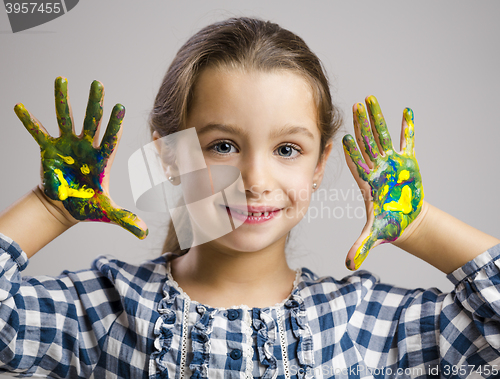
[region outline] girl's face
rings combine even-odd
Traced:
[[[236,211],[252,212],[243,224],[232,232],[210,243],[219,249],[241,251],[258,251],[271,246],[284,248],[287,234],[304,216],[308,208],[314,183],[320,184],[331,145],[327,146],[322,159],[318,162],[320,150],[320,132],[317,126],[317,112],[310,83],[299,75],[286,70],[273,72],[249,71],[241,69],[221,69],[209,68],[202,72],[195,86],[193,102],[189,114],[186,127],[196,129],[205,160],[207,165],[232,165],[240,170],[245,188],[238,189],[246,194],[247,204],[242,204],[230,210],[233,218],[246,218]]]

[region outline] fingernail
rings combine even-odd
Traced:
[[[414,119],[414,115],[412,109],[408,108],[405,108],[404,114],[405,120],[408,124],[413,123]]]

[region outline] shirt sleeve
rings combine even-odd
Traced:
[[[438,377],[453,378],[465,378],[473,372],[473,377],[496,378],[500,377],[500,245],[496,245],[447,276],[455,286],[454,290],[448,293],[443,293],[436,288],[422,289],[405,289],[381,283],[375,276],[365,271],[360,271],[348,277],[344,290],[353,298],[349,301],[347,295],[342,297],[347,305],[348,322],[347,331],[352,344],[357,352],[357,357],[353,353],[350,360],[346,358],[347,367],[355,363],[360,356],[366,366],[374,368],[386,368],[387,372],[409,374],[403,377],[418,378]],[[345,289],[348,285],[356,289],[350,292]],[[348,356],[349,350],[344,355]]]
[[[441,315],[439,321],[439,345],[442,370],[446,371],[459,369],[463,366],[475,367],[482,371],[492,371],[482,373],[484,377],[498,377],[500,373],[500,245],[496,245],[447,276],[455,284],[455,290],[446,296],[443,301]]]
[[[398,367],[417,373],[425,373],[426,377],[439,373],[440,377],[455,378],[465,378],[473,372],[484,378],[497,378],[500,372],[500,244],[479,255],[479,256],[447,276],[456,287],[451,293],[442,293],[434,288],[425,290],[419,289],[401,293],[400,302],[394,313],[397,324],[394,341],[398,348]],[[382,285],[375,285],[376,289]]]
[[[111,281],[99,271],[87,270],[76,272],[64,272],[60,277],[21,277],[21,271],[27,266],[28,258],[18,245],[6,236],[0,234],[0,372],[12,372],[30,376],[48,376],[62,378],[85,378],[90,376],[99,359],[109,328],[123,310],[119,297]]]

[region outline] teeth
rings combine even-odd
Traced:
[[[230,209],[235,212],[243,215],[248,217],[252,216],[253,217],[259,217],[263,215],[265,217],[267,217],[268,216],[270,212],[250,212],[242,211],[235,209]]]

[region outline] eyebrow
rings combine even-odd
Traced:
[[[213,131],[217,131],[228,132],[226,133],[241,135],[246,136],[247,132],[235,126],[231,125],[222,124],[214,123],[209,123],[201,128],[197,133],[200,135]]]
[[[248,134],[246,131],[240,128],[233,125],[222,124],[214,123],[209,123],[201,128],[198,132],[198,136],[212,131],[220,131],[238,135],[247,136]],[[314,139],[313,135],[307,128],[299,126],[285,126],[273,131],[271,134],[271,138],[277,138],[289,135],[296,134],[301,134],[310,138]]]
[[[279,129],[275,130],[271,133],[271,138],[276,138],[288,135],[297,134],[301,134],[306,136],[312,139],[314,139],[313,135],[307,128],[299,126],[284,126]]]

